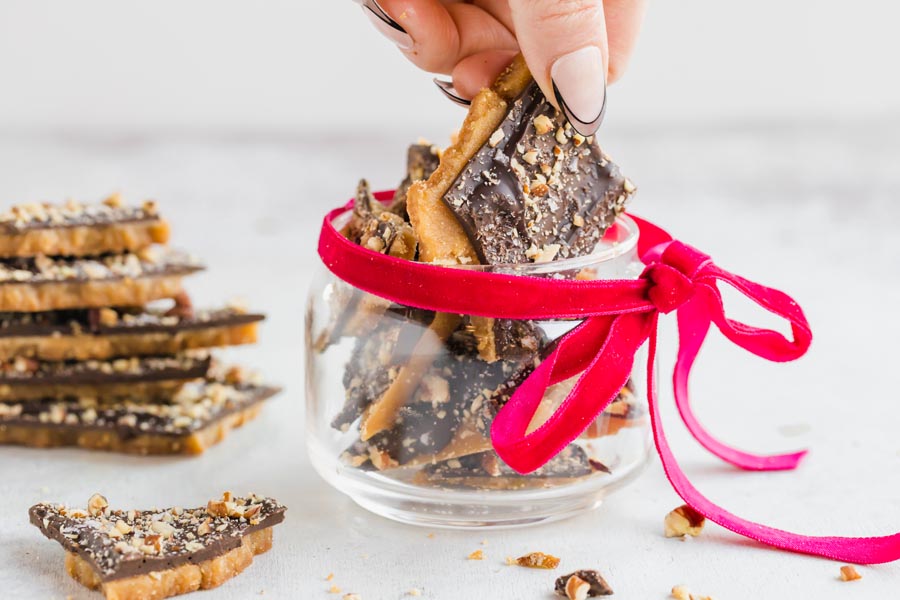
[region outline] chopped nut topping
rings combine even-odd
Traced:
[[[111,208],[121,208],[123,204],[122,198],[120,193],[115,193],[103,200],[103,204]]]
[[[843,581],[853,581],[861,579],[863,577],[857,571],[854,566],[850,565],[845,565],[840,567],[840,579]]]
[[[554,125],[551,119],[546,115],[542,114],[534,118],[533,123],[535,127],[535,130],[538,135],[543,135],[548,133],[553,130]]]
[[[468,560],[482,560],[484,559],[484,555],[483,550],[479,549],[474,551],[467,556]]]
[[[515,560],[516,565],[529,568],[550,569],[554,569],[559,565],[560,559],[554,556],[539,552],[533,552],[520,557]]]
[[[98,516],[104,513],[104,512],[108,507],[108,501],[104,496],[95,493],[90,498],[88,502],[88,511],[91,516]]]
[[[504,138],[504,133],[502,129],[498,129],[490,136],[489,140],[489,144],[492,148],[497,146]]]
[[[218,501],[210,500],[207,507],[207,511],[211,516],[219,518],[228,516],[228,511],[227,502],[220,500]]]
[[[695,537],[700,535],[705,523],[705,517],[687,505],[683,505],[668,513],[664,521],[665,531],[665,537],[683,537],[687,535]]]

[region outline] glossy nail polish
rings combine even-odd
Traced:
[[[583,136],[594,135],[602,122],[606,106],[606,80],[601,51],[597,46],[589,46],[559,57],[551,67],[551,77],[555,96],[559,106],[574,129]]]
[[[402,50],[408,50],[412,48],[413,44],[413,40],[402,26],[385,12],[376,0],[353,0],[360,5],[367,16],[376,28],[384,35],[398,46]]]
[[[460,96],[458,92],[455,89],[452,82],[448,81],[444,81],[434,77],[433,81],[440,91],[449,99],[456,104],[463,107],[467,107],[471,105],[471,101]]]

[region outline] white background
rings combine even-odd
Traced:
[[[351,0],[78,0],[0,0],[0,130],[18,129],[139,132],[183,130],[278,133],[343,132],[353,129],[396,130],[442,139],[455,123],[427,77],[402,61],[400,54],[374,31]],[[683,119],[768,119],[774,117],[875,117],[900,111],[900,85],[895,66],[900,53],[900,5],[882,0],[757,0],[740,2],[711,0],[651,0],[645,29],[630,71],[611,93],[610,124],[666,124]]]
[[[414,586],[429,600],[550,600],[553,574],[505,567],[503,558],[539,549],[563,557],[562,569],[600,567],[622,600],[662,600],[677,582],[719,599],[883,599],[897,596],[900,564],[861,568],[862,582],[838,582],[838,562],[771,551],[710,524],[701,538],[684,543],[662,538],[662,515],[679,504],[655,460],[636,483],[610,498],[600,510],[550,527],[488,533],[443,532],[429,540],[426,530],[396,525],[366,513],[322,482],[312,471],[303,449],[302,312],[321,214],[350,195],[359,176],[371,177],[379,188],[397,183],[406,143],[421,135],[443,141],[463,116],[371,28],[350,0],[291,1],[159,0],[155,2],[0,0],[0,202],[97,197],[119,189],[131,198],[156,197],[174,225],[174,243],[204,257],[211,270],[186,282],[199,305],[238,295],[269,315],[258,346],[232,353],[287,388],[258,418],[200,458],[136,458],[73,450],[47,451],[0,447],[0,590],[13,599],[97,599],[62,573],[62,551],[26,523],[27,506],[45,499],[81,504],[96,490],[121,507],[200,503],[226,489],[272,494],[289,506],[288,520],[277,531],[275,548],[235,580],[198,598],[332,599],[324,576],[366,600],[403,600]],[[741,516],[812,534],[879,535],[900,530],[900,453],[896,363],[900,298],[900,89],[894,63],[900,52],[897,5],[889,2],[654,0],[632,69],[613,91],[602,143],[641,188],[632,206],[742,275],[784,289],[796,297],[812,321],[816,340],[808,357],[781,367],[750,358],[714,336],[699,361],[693,382],[698,414],[713,432],[743,448],[761,451],[812,448],[798,473],[738,473],[705,454],[680,428],[663,385],[666,422],[676,452],[697,487]],[[670,318],[663,339],[663,383],[674,352]],[[485,562],[464,559],[486,539]],[[728,303],[732,315],[751,318],[758,314]]]

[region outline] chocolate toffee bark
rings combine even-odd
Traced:
[[[584,432],[581,438],[597,438],[616,434],[623,429],[638,427],[647,423],[648,417],[646,410],[639,404],[632,388],[633,384],[630,380],[627,386],[621,390],[618,396]]]
[[[198,454],[222,440],[230,430],[252,420],[258,413],[264,400],[278,393],[278,389],[232,378],[232,381],[209,381],[188,383],[160,403],[124,401],[109,404],[99,403],[93,398],[65,400],[36,399],[0,403],[0,443],[44,448],[70,446],[143,455],[178,454]]]
[[[72,508],[60,504],[40,503],[29,509],[30,522],[48,538],[59,543],[66,551],[66,570],[72,578],[89,588],[101,591],[108,600],[137,600],[158,599],[216,587],[243,571],[253,562],[253,556],[267,551],[272,547],[273,527],[283,521],[286,508],[273,499],[250,494],[246,497],[234,497],[227,491],[220,500],[210,500],[206,507],[187,509],[115,510],[110,508],[105,498],[97,494],[91,497],[86,509]]]
[[[255,343],[257,338],[257,324],[265,318],[262,314],[249,313],[239,307],[182,311],[182,307],[167,308],[120,308],[78,309],[28,313],[0,313],[0,360],[9,360],[18,357],[49,361],[80,360],[105,360],[116,357],[131,356],[156,356],[176,354],[185,350]]]
[[[363,178],[358,185],[352,215],[345,234],[350,240],[371,250],[412,261],[416,253],[416,238],[411,226],[401,216],[391,212],[373,197],[367,181]]]
[[[345,461],[356,466],[370,464],[380,470],[450,458],[484,450],[488,440],[478,429],[477,423],[486,419],[485,412],[490,411],[492,406],[504,403],[498,396],[508,397],[519,383],[531,372],[536,364],[536,353],[515,361],[507,360],[486,363],[478,358],[475,338],[467,328],[461,328],[450,335],[441,354],[426,356],[429,365],[417,382],[407,401],[399,405],[388,425],[366,437],[367,416],[370,420],[374,403],[364,414],[360,440],[343,455]]]
[[[76,258],[51,258],[41,255],[31,258],[15,258],[0,261],[0,312],[33,312],[77,308],[101,308],[111,306],[140,306],[155,300],[174,297],[182,292],[181,279],[203,269],[202,265],[193,257],[161,247],[153,247],[140,252]]]
[[[571,444],[541,468],[525,476],[519,474],[509,467],[492,451],[446,460],[425,466],[414,478],[414,482],[420,485],[477,489],[509,490],[552,487],[558,485],[568,484],[601,472],[609,472],[602,464],[591,460],[580,446]]]
[[[61,256],[82,256],[139,251],[155,243],[167,243],[169,236],[169,225],[159,215],[155,202],[148,201],[139,206],[128,206],[123,203],[120,196],[115,195],[98,204],[83,204],[71,200],[61,205],[34,203],[14,206],[8,211],[0,215],[0,257],[6,258],[42,255]]]
[[[166,397],[190,380],[206,377],[210,369],[211,359],[205,351],[192,351],[174,356],[122,358],[104,361],[95,360],[72,362],[43,362],[19,357],[0,364],[0,401],[42,398],[75,398],[88,396],[106,401],[118,399],[139,397],[148,401],[156,401]]]
[[[533,81],[520,55],[492,86],[475,97],[456,143],[443,153],[439,167],[428,181],[411,185],[408,195],[408,211],[419,240],[420,260],[442,264],[516,264],[538,262],[589,254],[623,207],[634,187],[601,152],[594,141],[579,137],[544,98]],[[502,328],[499,341],[496,325],[490,319],[474,319],[482,358],[495,361],[503,349]]]

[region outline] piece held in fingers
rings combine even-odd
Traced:
[[[195,258],[166,248],[157,246],[135,253],[114,254],[95,257],[67,258],[52,258],[42,255],[31,258],[7,259],[0,261],[0,312],[34,312],[78,308],[100,308],[112,306],[141,306],[158,299],[172,298],[182,293],[181,281],[183,277],[201,271],[203,267]]]
[[[98,494],[92,495],[85,510],[58,504],[43,503],[30,507],[29,520],[48,538],[59,543],[66,551],[66,570],[72,578],[88,588],[99,590],[107,600],[136,600],[159,599],[216,587],[240,573],[252,563],[254,556],[268,551],[272,546],[274,526],[282,522],[286,508],[273,499],[250,494],[245,497],[236,497],[227,491],[221,499],[210,500],[206,506],[190,509],[177,508],[142,510],[122,510],[110,508],[106,499]]]
[[[63,204],[37,203],[18,205],[0,215],[0,258],[31,257],[39,255],[62,256],[86,256],[139,251],[153,244],[165,244],[169,238],[169,225],[160,216],[155,202],[147,201],[138,206],[126,205],[119,195],[113,195],[101,203],[84,204],[71,200]]]
[[[123,398],[141,397],[149,401],[155,401],[168,396],[189,381],[206,377],[210,370],[211,360],[207,352],[201,350],[188,352],[173,356],[119,358],[105,361],[43,362],[31,359],[19,358],[0,364],[0,401],[45,398],[63,399],[68,398],[91,397],[104,401],[113,401]]]
[[[139,399],[103,404],[87,397],[69,400],[40,399],[0,402],[0,443],[45,448],[70,446],[140,455],[200,454],[207,448],[221,441],[231,430],[253,419],[258,413],[263,402],[278,392],[277,388],[242,382],[201,381],[188,383],[159,403]]]
[[[261,314],[248,313],[242,309],[233,307],[193,310],[190,315],[174,314],[172,309],[136,307],[62,310],[32,313],[0,313],[0,360],[9,360],[19,357],[44,361],[89,360],[106,360],[119,357],[156,356],[177,354],[186,350],[256,343],[257,326],[265,317]]]

